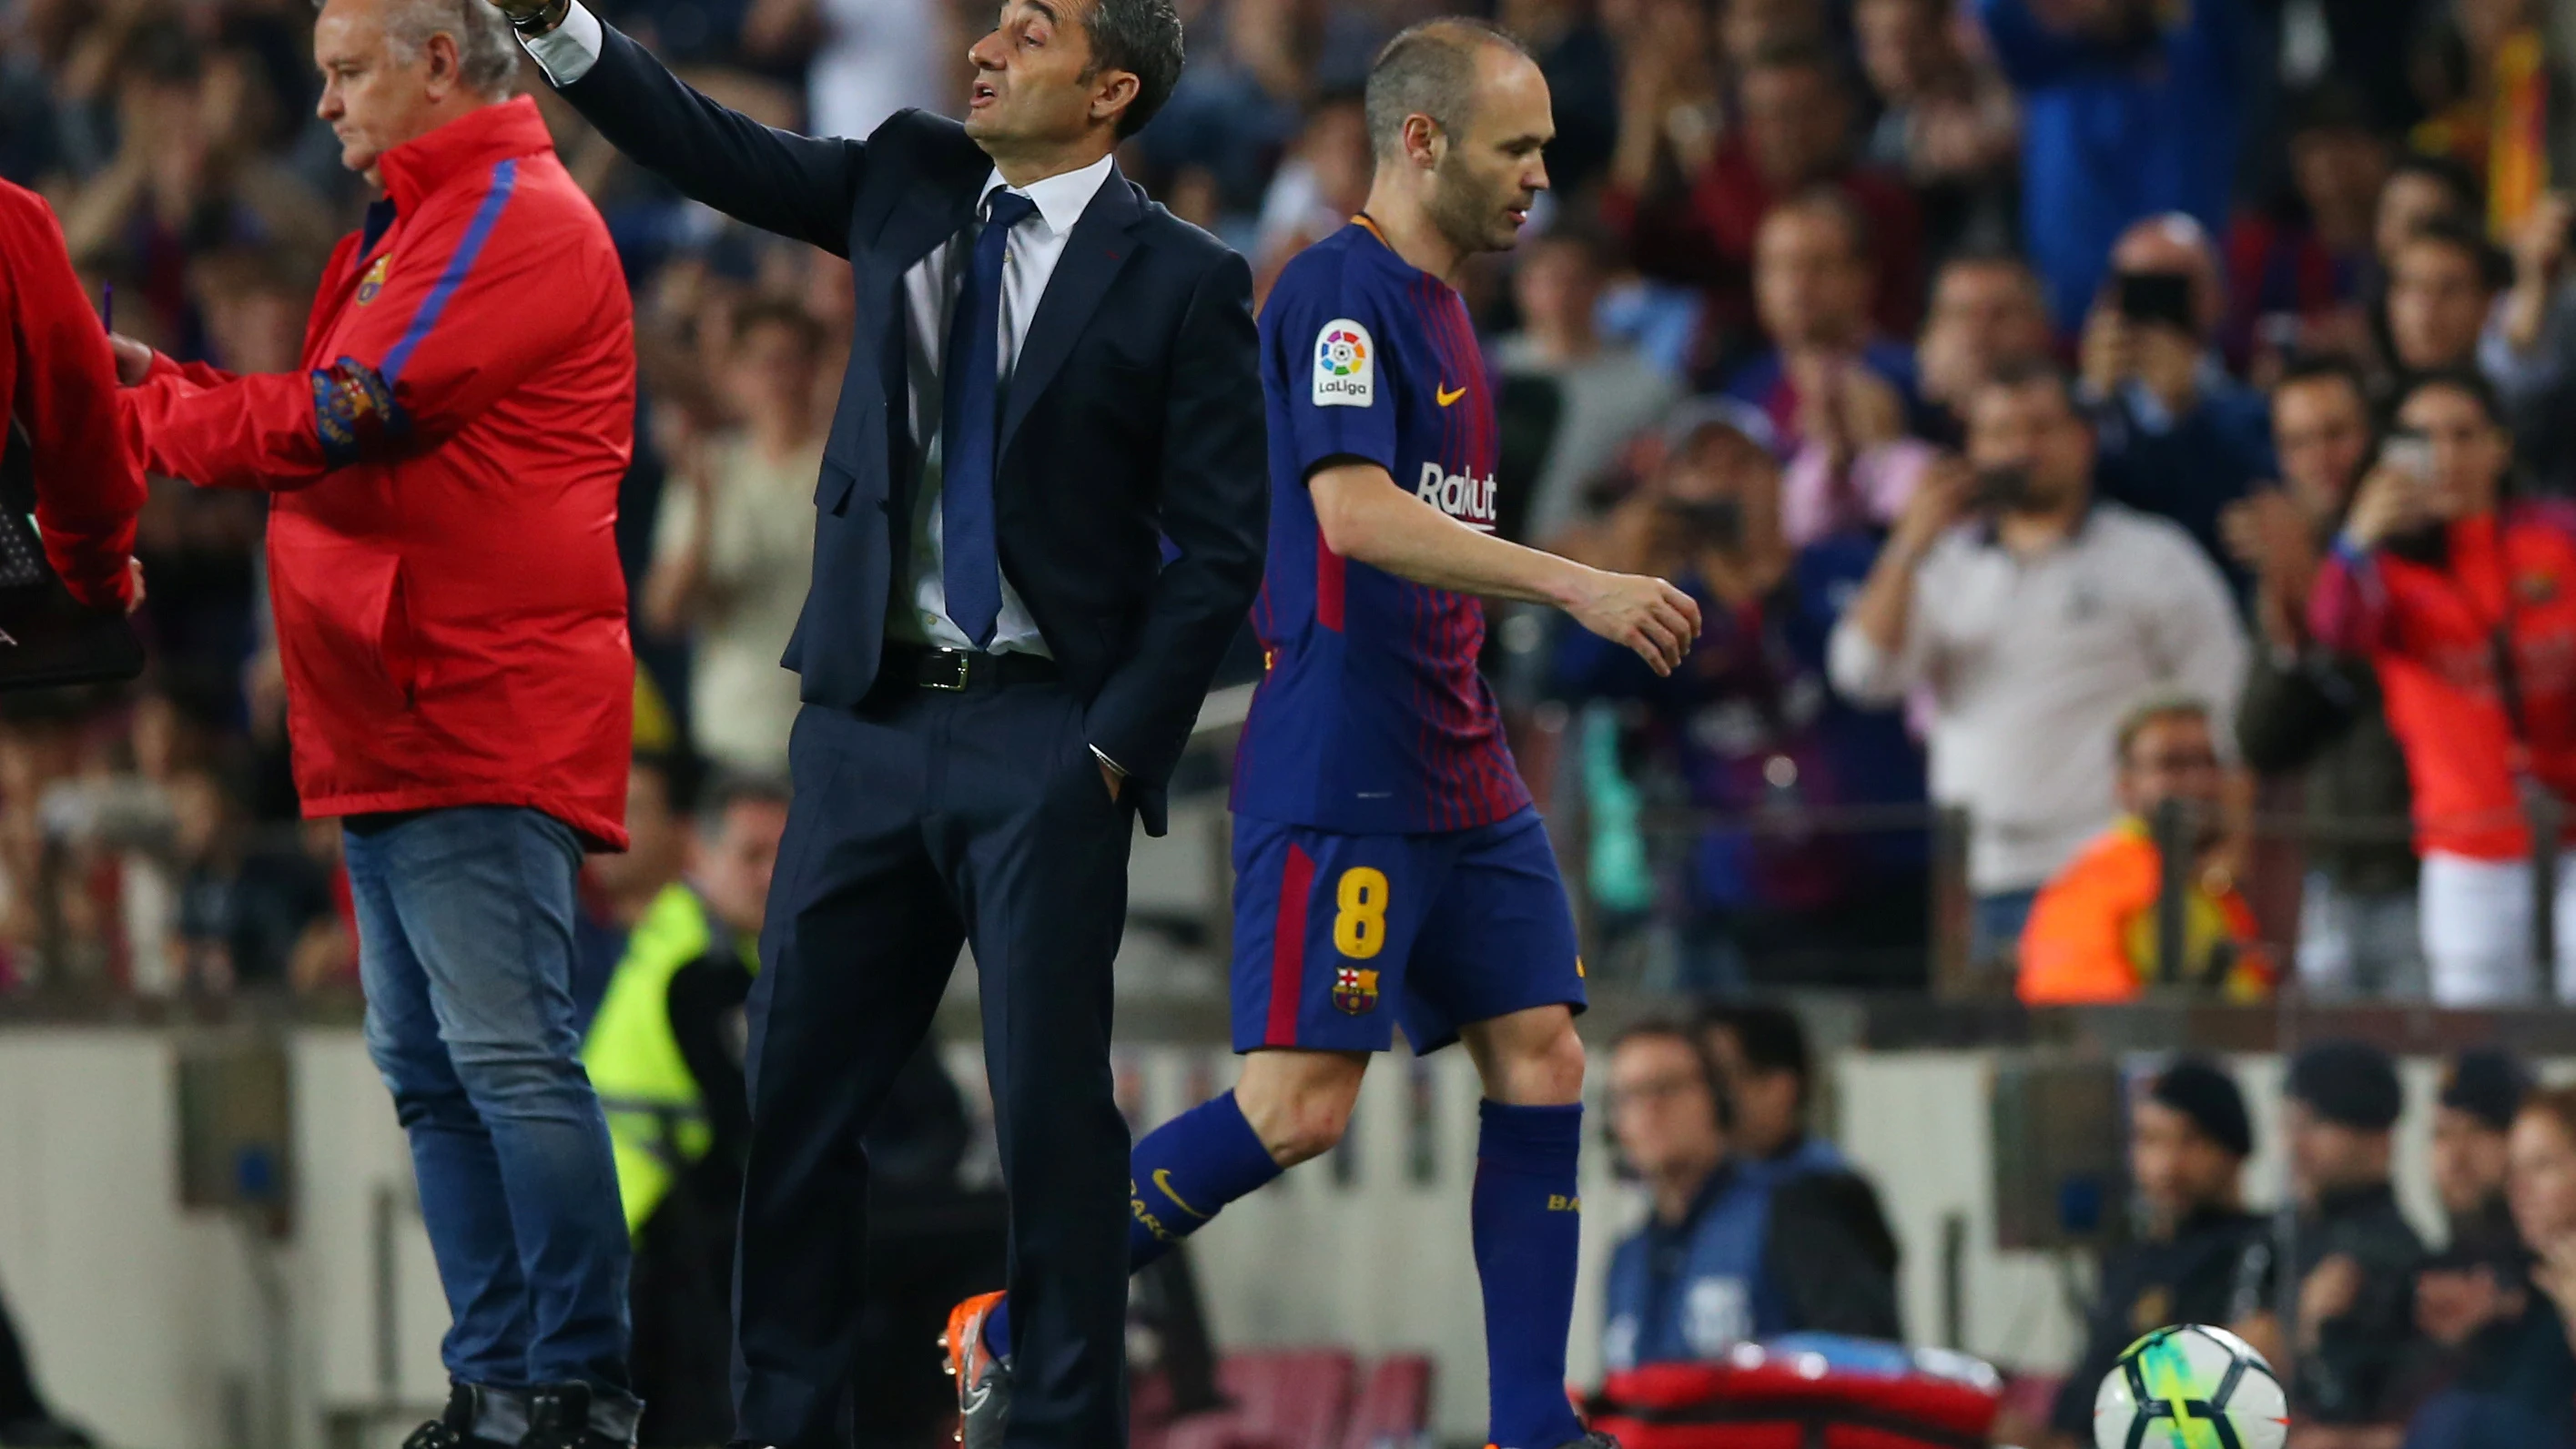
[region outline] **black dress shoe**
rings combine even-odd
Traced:
[[[591,1385],[576,1383],[538,1386],[531,1394],[529,1430],[517,1449],[630,1449],[632,1439],[613,1437],[593,1429],[590,1419],[593,1395]]]
[[[472,1433],[480,1405],[480,1394],[472,1385],[452,1385],[450,1400],[441,1418],[423,1424],[404,1440],[402,1449],[512,1449],[508,1444]]]

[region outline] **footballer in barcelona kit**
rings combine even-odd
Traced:
[[[1544,77],[1518,42],[1479,21],[1448,17],[1408,28],[1378,54],[1367,91],[1377,165],[1366,211],[1287,263],[1258,316],[1271,508],[1264,587],[1251,616],[1266,658],[1235,761],[1232,1040],[1244,1063],[1236,1087],[1171,1118],[1135,1142],[1130,1165],[1130,1267],[1152,1264],[1224,1208],[1341,1140],[1370,1060],[1401,1032],[1417,1054],[1466,1039],[1485,1087],[1464,1221],[1476,1261],[1485,1332],[1489,1443],[1502,1449],[1598,1449],[1563,1393],[1579,1244],[1583,1052],[1571,1019],[1586,1003],[1572,913],[1545,831],[1506,745],[1496,701],[1475,668],[1484,637],[1483,596],[1549,604],[1668,675],[1700,630],[1697,604],[1664,580],[1594,569],[1496,536],[1497,417],[1472,322],[1448,279],[1472,255],[1511,247],[1546,179],[1543,151],[1553,132]],[[967,1449],[998,1449],[1012,1374],[1008,1299],[991,1293],[958,1305],[947,1337]]]
[[[1454,1041],[1459,1026],[1536,1006],[1585,1002],[1570,907],[1542,824],[1508,750],[1494,697],[1475,667],[1485,637],[1482,601],[1346,559],[1326,546],[1307,478],[1335,463],[1369,463],[1457,522],[1488,533],[1495,527],[1496,418],[1480,350],[1462,301],[1449,286],[1404,262],[1362,217],[1290,261],[1264,306],[1260,322],[1272,481],[1269,566],[1252,618],[1266,664],[1243,734],[1235,769],[1234,1047],[1385,1051],[1397,1025],[1417,1053]]]

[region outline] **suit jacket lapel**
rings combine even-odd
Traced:
[[[891,463],[890,514],[898,520],[908,518],[915,457],[909,389],[907,334],[909,323],[904,278],[911,268],[969,224],[990,168],[989,160],[969,145],[953,166],[935,167],[935,179],[903,189],[868,252],[874,265],[859,277],[857,336],[866,337],[871,324],[877,329],[881,349],[879,359]]]
[[[998,456],[1006,456],[1021,422],[1061,369],[1089,319],[1134,248],[1128,232],[1147,214],[1136,190],[1114,166],[1068,237],[1066,248],[1052,274],[1008,382]]]

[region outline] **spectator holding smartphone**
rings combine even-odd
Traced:
[[[2311,627],[2320,645],[2369,657],[2376,666],[2392,729],[2407,754],[2421,867],[2421,929],[2434,1000],[2447,1006],[2527,1001],[2554,985],[2560,997],[2576,994],[2576,928],[2556,932],[2554,979],[2535,979],[2534,871],[2526,805],[2543,794],[2563,800],[2576,788],[2576,676],[2563,665],[2576,648],[2576,519],[2562,505],[2504,497],[2511,447],[2494,392],[2475,372],[2449,371],[2418,378],[2401,396],[2395,436],[2363,483],[2311,601]],[[2576,927],[2576,859],[2556,856],[2556,918]]]
[[[2082,382],[2098,421],[2104,495],[2180,524],[2215,562],[2227,563],[2219,522],[2221,512],[2275,472],[2263,397],[2230,377],[2215,346],[2226,311],[2218,260],[2206,230],[2188,215],[2170,213],[2141,221],[2124,232],[2112,253],[2113,271],[2085,322],[2081,350]]]
[[[2405,758],[2389,726],[2371,661],[2323,649],[2307,630],[2307,605],[2320,569],[2373,455],[2373,425],[2365,380],[2350,361],[2329,359],[2296,363],[2272,392],[2271,411],[2282,482],[2232,505],[2221,517],[2223,536],[2239,564],[2254,574],[2257,639],[2234,726],[2248,766],[2298,790],[2307,833],[2295,967],[2311,996],[2422,996],[2425,990],[2416,913],[2417,858],[2400,828],[2410,803]]]

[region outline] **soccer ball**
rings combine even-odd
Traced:
[[[2158,1328],[2127,1348],[2097,1389],[2094,1413],[2094,1439],[2097,1449],[2282,1449],[2289,1420],[2283,1388],[2268,1364],[2250,1344],[2224,1329],[2195,1324]]]

